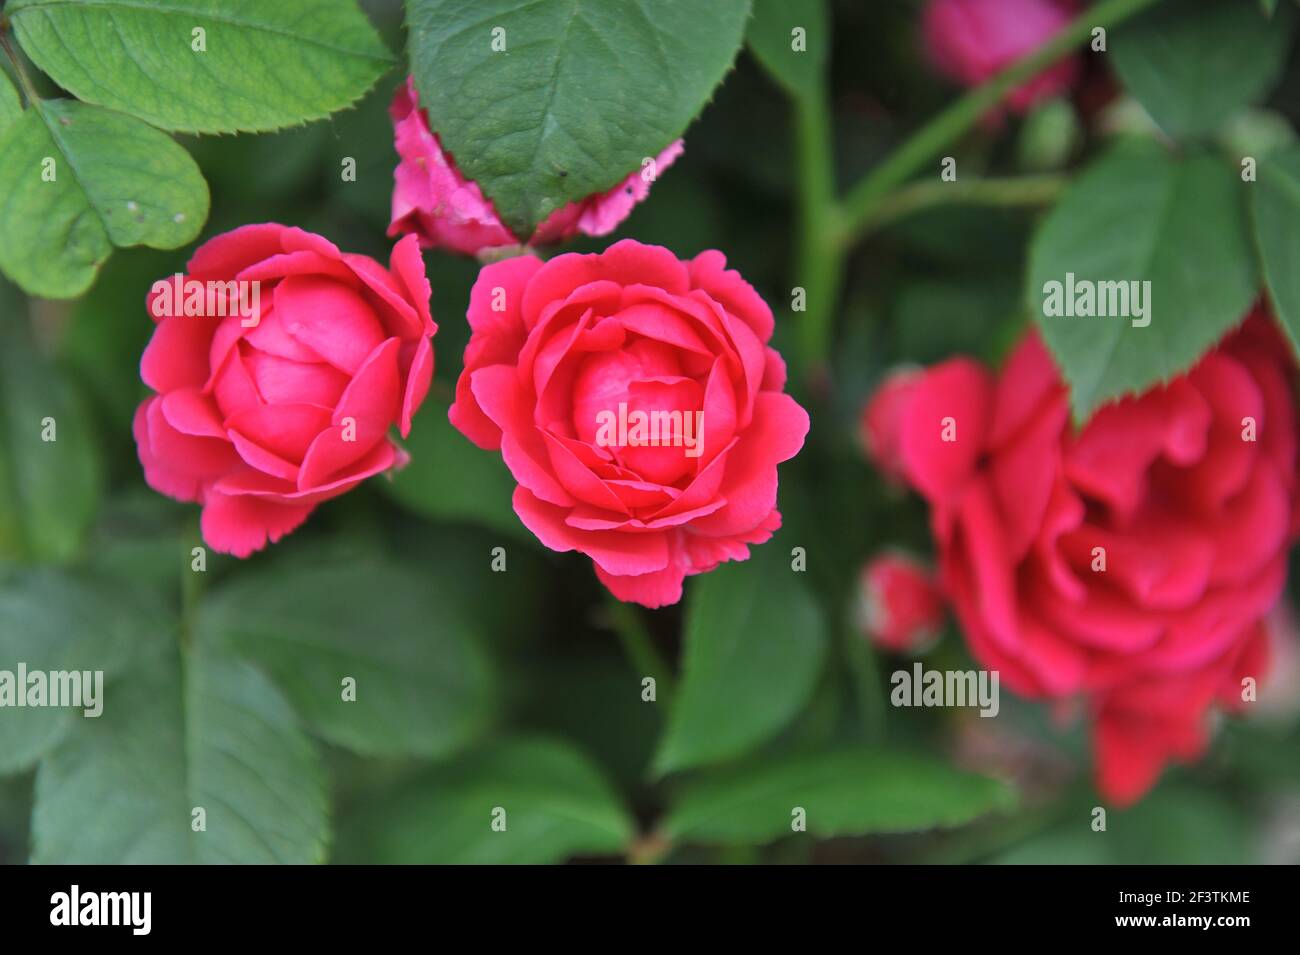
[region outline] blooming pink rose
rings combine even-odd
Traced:
[[[1100,791],[1115,802],[1132,802],[1153,785],[1165,762],[1196,760],[1207,743],[1207,710],[1214,704],[1240,706],[1242,677],[1260,678],[1266,665],[1265,617],[1283,589],[1296,518],[1296,420],[1289,349],[1271,322],[1258,312],[1190,371],[1150,391],[1105,405],[1077,432],[1070,426],[1067,390],[1036,332],[1026,337],[998,377],[968,358],[944,362],[916,379],[907,399],[895,402],[898,468],[929,501],[942,581],[974,654],[1012,689],[1033,698],[1084,698],[1092,718]]]
[[[1075,0],[931,0],[923,12],[922,23],[923,39],[929,58],[941,72],[964,86],[978,85],[1035,50],[1053,37],[1077,14],[1079,8]],[[1014,111],[1023,113],[1038,102],[1051,98],[1071,88],[1079,77],[1081,66],[1079,57],[1070,57],[1060,61],[1010,93],[1006,101]]]
[[[624,239],[598,255],[565,254],[545,262],[528,255],[485,266],[472,290],[468,317],[472,331],[449,420],[482,449],[499,449],[518,483],[512,503],[523,523],[547,546],[558,551],[577,550],[592,558],[598,577],[618,599],[656,607],[680,600],[684,576],[709,571],[723,561],[747,559],[748,545],[764,542],[778,528],[777,465],[798,453],[808,428],[808,414],[784,392],[785,363],[768,344],[775,324],[769,307],[716,250],[682,262],[666,249]],[[636,434],[636,421],[659,420],[658,430]]]
[[[470,255],[487,249],[525,244],[525,239],[514,235],[500,220],[491,202],[485,198],[478,184],[463,177],[450,154],[443,150],[438,135],[429,128],[426,111],[420,108],[412,77],[397,90],[390,109],[400,161],[396,169],[389,236],[414,233],[424,247],[442,247]],[[650,184],[637,169],[611,189],[555,210],[526,240],[529,245],[556,243],[578,235],[601,236],[612,232],[649,193]],[[674,141],[655,158],[656,174],[668,168],[683,151],[682,140]]]
[[[900,553],[885,553],[872,558],[862,570],[859,582],[858,624],[863,633],[878,646],[888,651],[903,653],[919,651],[936,639],[942,627],[945,611],[944,599],[931,571],[913,557]]]
[[[369,257],[343,253],[321,236],[277,224],[244,226],[208,241],[190,259],[187,276],[156,282],[147,303],[157,325],[141,360],[141,377],[157,394],[143,401],[135,415],[134,432],[147,483],[162,494],[202,504],[203,539],[215,550],[244,557],[297,528],[318,503],[344,493],[369,476],[404,464],[404,454],[387,436],[395,423],[404,437],[429,387],[434,363],[431,336],[437,331],[429,310],[430,288],[417,242],[411,237],[396,243],[388,269]],[[193,289],[210,294],[228,282],[248,283],[260,308],[252,309],[247,290],[239,311],[197,296],[198,308],[184,308]]]

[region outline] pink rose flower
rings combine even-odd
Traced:
[[[931,571],[915,558],[902,553],[885,553],[872,558],[861,571],[859,583],[857,617],[859,628],[877,646],[890,652],[911,653],[921,651],[938,637],[944,621],[945,601]]]
[[[637,169],[611,189],[559,208],[538,226],[531,237],[517,237],[500,220],[491,202],[486,199],[476,181],[466,180],[429,125],[426,111],[420,108],[413,78],[409,78],[397,91],[390,108],[395,134],[395,144],[400,160],[396,169],[389,237],[415,233],[423,247],[441,247],[469,255],[498,247],[558,243],[576,235],[601,236],[612,232],[649,193],[650,184]],[[669,167],[683,151],[682,140],[674,141],[655,158],[656,175]]]
[[[157,326],[140,362],[143,381],[157,393],[139,405],[133,428],[147,483],[161,494],[202,504],[202,535],[212,549],[244,557],[297,528],[318,503],[346,492],[367,477],[404,464],[404,454],[387,435],[395,423],[404,437],[430,385],[434,361],[431,339],[436,330],[429,308],[430,289],[417,243],[412,237],[396,243],[388,269],[368,257],[343,253],[321,236],[272,223],[240,227],[202,244],[188,264],[188,275],[156,282],[147,302]],[[219,296],[242,284],[243,303],[235,308]]]
[[[1240,708],[1243,676],[1261,678],[1267,663],[1265,617],[1282,592],[1297,519],[1297,423],[1289,349],[1271,322],[1258,312],[1187,373],[1147,392],[1105,405],[1078,433],[1070,426],[1067,390],[1036,332],[1027,336],[996,377],[975,361],[955,358],[918,376],[904,401],[893,397],[899,466],[907,481],[929,500],[943,583],[974,655],[1012,689],[1031,698],[1084,698],[1091,715],[1100,791],[1115,803],[1130,803],[1151,788],[1167,761],[1195,761],[1207,744],[1207,712],[1213,705]]]
[[[500,451],[517,482],[513,505],[524,524],[553,551],[577,550],[593,559],[598,577],[618,599],[656,607],[679,601],[685,576],[709,571],[723,561],[748,559],[748,545],[766,541],[781,523],[776,507],[777,465],[799,452],[809,425],[807,413],[783,391],[786,375],[783,359],[767,344],[775,326],[770,308],[715,250],[682,262],[666,249],[624,239],[598,255],[565,254],[544,262],[528,255],[485,266],[472,290],[468,317],[472,331],[449,420],[481,448]],[[660,422],[656,430],[645,430],[645,420]]]
[[[976,86],[1041,46],[1064,28],[1080,10],[1075,0],[931,0],[922,15],[922,34],[928,56],[939,71],[964,86]],[[1037,103],[1058,95],[1073,87],[1081,73],[1080,58],[1072,56],[1060,61],[1010,93],[1006,102],[1015,112],[1024,113]]]

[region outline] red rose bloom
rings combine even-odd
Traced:
[[[521,520],[547,546],[558,551],[577,550],[592,558],[599,578],[617,598],[656,607],[680,600],[684,576],[709,571],[723,561],[747,559],[749,544],[765,542],[778,527],[777,464],[797,454],[808,428],[808,414],[783,390],[786,366],[768,343],[774,326],[772,311],[716,250],[682,262],[666,249],[624,240],[597,255],[561,255],[545,263],[529,255],[485,266],[473,288],[468,315],[472,331],[449,420],[482,449],[499,449],[519,485],[512,501]],[[636,434],[636,420],[661,421],[659,441]]]
[[[297,528],[318,503],[346,492],[365,478],[403,463],[403,455],[387,434],[396,423],[404,436],[430,385],[434,359],[430,337],[437,331],[429,310],[430,289],[415,238],[403,239],[393,250],[389,269],[365,256],[344,254],[321,236],[276,224],[249,225],[209,240],[194,253],[185,276],[156,283],[148,299],[149,312],[158,323],[140,364],[142,378],[157,394],[140,404],[133,427],[147,483],[165,495],[202,504],[202,534],[212,548],[244,557]],[[214,290],[223,296],[226,283],[256,283],[258,309],[212,308]]]
[[[1267,660],[1263,619],[1283,589],[1296,514],[1296,415],[1288,348],[1267,318],[1256,314],[1183,377],[1101,408],[1079,432],[1070,426],[1067,390],[1036,332],[1028,335],[996,378],[971,359],[949,360],[918,377],[893,416],[895,466],[929,501],[942,578],[975,656],[1019,693],[1040,698],[1085,697],[1092,717],[1100,790],[1117,803],[1134,801],[1153,785],[1164,763],[1197,759],[1206,745],[1208,708],[1240,706],[1242,678],[1261,676]]]

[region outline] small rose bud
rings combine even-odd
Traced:
[[[931,571],[918,560],[908,555],[896,552],[878,555],[867,563],[860,573],[857,614],[858,624],[864,635],[882,649],[899,653],[917,653],[930,645],[937,639],[944,620],[945,602]]]

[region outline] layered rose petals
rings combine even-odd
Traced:
[[[939,71],[964,86],[976,86],[1040,47],[1066,26],[1080,7],[1074,0],[930,0],[922,15],[922,33],[927,54]],[[1076,56],[1062,60],[1008,94],[1007,103],[1014,111],[1022,113],[1041,101],[1063,93],[1075,85],[1081,73],[1081,62]]]
[[[424,247],[440,247],[468,255],[503,247],[558,243],[577,235],[600,236],[610,234],[648,194],[652,178],[646,178],[638,168],[611,189],[562,206],[540,223],[531,236],[516,236],[502,222],[476,182],[466,179],[429,125],[426,112],[421,108],[413,81],[410,77],[397,91],[390,107],[399,162],[396,168],[389,236],[415,234]],[[667,146],[654,160],[655,176],[668,168],[684,150],[680,139]]]
[[[150,295],[150,312],[158,323],[140,364],[143,381],[156,392],[137,409],[134,432],[147,483],[163,494],[203,505],[202,528],[205,541],[216,550],[244,557],[297,528],[318,503],[343,493],[366,478],[402,463],[402,453],[387,435],[394,425],[404,436],[429,387],[433,369],[432,335],[437,331],[429,311],[430,291],[416,239],[409,237],[396,244],[388,268],[366,257],[344,254],[322,237],[276,224],[246,226],[212,239],[195,252],[187,275],[174,284],[178,303],[187,289],[257,281],[260,310],[255,322],[248,314],[186,314],[184,309],[154,309],[160,285]]]
[[[449,420],[482,449],[499,450],[519,485],[512,501],[521,520],[544,544],[557,551],[576,550],[592,558],[598,577],[617,598],[655,607],[679,601],[684,577],[748,556],[748,545],[762,543],[778,528],[777,465],[798,453],[808,429],[808,414],[784,392],[784,362],[767,344],[774,328],[771,311],[753,289],[712,250],[684,263],[666,249],[625,240],[596,255],[562,255],[544,263],[528,255],[485,266],[473,288],[468,316],[472,331]],[[621,413],[682,423],[656,440],[612,440],[606,425]]]
[[[1069,425],[1068,394],[1037,334],[1028,335],[996,378],[974,362],[959,358],[889,385],[873,412],[885,469],[900,474],[929,500],[943,583],[975,655],[1011,688],[1034,698],[1085,697],[1093,717],[1100,789],[1112,800],[1130,803],[1152,786],[1166,762],[1196,760],[1206,744],[1206,714],[1211,705],[1239,703],[1243,677],[1260,678],[1267,661],[1260,624],[1281,593],[1296,522],[1296,414],[1288,349],[1266,315],[1258,312],[1187,374],[1149,392],[1104,406],[1077,432]]]

